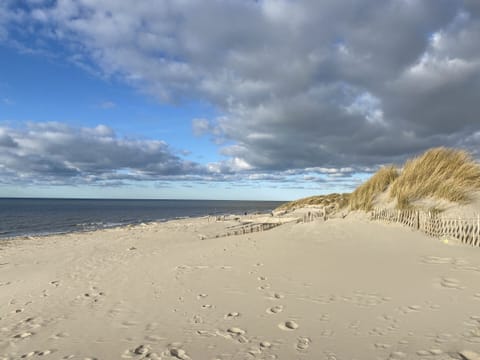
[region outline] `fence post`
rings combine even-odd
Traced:
[[[475,245],[480,245],[480,214],[477,214],[477,241]]]

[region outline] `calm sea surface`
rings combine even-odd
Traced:
[[[79,199],[14,199],[0,198],[0,238],[5,238],[17,236],[45,235],[50,234],[92,230],[151,221],[160,221],[178,218],[210,215],[237,214],[257,212],[268,212],[279,206],[282,202],[252,201],[183,200],[101,200]]]

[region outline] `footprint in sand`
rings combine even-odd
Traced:
[[[231,312],[227,314],[223,317],[227,320],[232,320],[238,318],[240,315],[240,313],[236,312]]]
[[[57,349],[46,349],[48,350],[38,351],[35,353],[39,356],[46,356],[51,354],[57,351]]]
[[[24,339],[30,337],[34,335],[34,333],[30,332],[23,332],[25,333],[21,333],[14,336],[14,338],[19,339]]]
[[[232,334],[235,335],[244,335],[246,333],[245,330],[242,329],[237,327],[232,327],[227,330],[227,332]]]
[[[307,337],[300,337],[297,339],[297,343],[295,345],[296,350],[301,352],[305,351],[309,348],[311,341],[311,339]]]
[[[266,341],[261,341],[263,342],[259,342],[261,343],[259,344],[261,348],[266,349],[268,349],[272,347],[272,344],[270,342]]]
[[[440,285],[445,288],[459,289],[463,289],[462,285],[461,287],[459,281],[460,280],[458,280],[454,278],[444,277],[442,277],[440,281]]]
[[[166,340],[166,338],[156,335],[148,335],[144,337],[145,340],[149,342],[159,342],[165,340]]]
[[[34,357],[32,356],[36,355],[36,352],[34,351],[30,351],[32,352],[29,352],[25,354],[21,355],[21,357],[22,359],[27,358]]]
[[[267,277],[263,276],[259,276],[257,279],[257,280],[262,281],[266,281],[267,279]]]
[[[428,350],[420,350],[416,351],[416,354],[420,356],[436,356],[444,354],[442,353],[444,352],[440,349],[432,349]]]
[[[293,331],[299,328],[299,326],[295,321],[291,320],[284,322],[279,324],[278,326],[281,330],[288,331]]]
[[[270,287],[270,285],[268,284],[264,284],[260,286],[256,289],[263,291],[264,290],[268,290]]]
[[[399,351],[397,351],[390,353],[389,358],[390,359],[405,359],[407,356],[407,354],[403,352]]]
[[[267,309],[266,310],[267,313],[272,314],[277,314],[282,312],[284,308],[282,305],[276,305]]]
[[[284,298],[284,295],[279,293],[272,293],[269,295],[269,299],[275,300],[279,300]]]
[[[246,333],[246,331],[240,328],[236,327],[232,327],[227,330],[226,334],[222,334],[218,332],[216,333],[227,338],[230,338],[235,340],[239,342],[240,343],[247,343],[250,341],[244,336]]]
[[[458,353],[461,357],[461,359],[468,360],[480,360],[480,354],[478,354],[472,351],[468,350],[464,350]]]
[[[185,350],[180,348],[171,348],[169,351],[169,355],[178,359],[185,360],[186,360],[190,359]]]
[[[121,325],[125,327],[130,327],[139,325],[139,323],[135,321],[127,320],[122,322],[121,321]]]
[[[63,339],[69,337],[69,333],[65,332],[60,332],[58,333],[57,333],[51,336],[51,339],[56,340]]]
[[[124,358],[134,358],[138,356],[150,357],[150,355],[151,349],[149,345],[143,345],[143,344],[131,349],[129,349],[125,350],[121,357]]]

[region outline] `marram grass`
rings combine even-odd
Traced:
[[[474,161],[470,154],[462,150],[440,147],[430,149],[418,157],[408,160],[400,170],[393,165],[383,167],[364,183],[357,187],[352,194],[334,194],[314,196],[283,204],[276,210],[291,210],[310,205],[328,206],[333,204],[338,209],[349,205],[351,210],[371,210],[378,195],[387,192],[387,196],[392,200],[396,200],[396,206],[400,209],[406,209],[411,208],[414,201],[429,198],[446,200],[458,203],[465,203],[469,201],[469,194],[473,191],[480,191],[480,164]]]
[[[400,175],[392,184],[389,193],[390,199],[397,199],[397,208],[404,209],[410,207],[413,201],[425,198],[444,199],[452,202],[463,203],[468,202],[469,198],[468,196],[471,191],[480,190],[480,165],[474,161],[470,155],[466,152],[461,150],[440,147],[431,149],[426,152],[422,155],[406,162]]]
[[[285,210],[284,211],[292,210],[310,205],[314,205],[325,206],[334,205],[339,209],[347,206],[349,202],[349,198],[350,194],[345,193],[343,194],[333,193],[333,194],[313,196],[309,197],[286,203],[275,209],[279,211]]]
[[[351,194],[349,203],[352,210],[371,210],[376,196],[382,193],[389,187],[389,185],[397,179],[399,175],[398,170],[393,166],[386,166],[377,171],[373,176],[360,186]]]

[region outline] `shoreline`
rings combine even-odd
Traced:
[[[160,219],[144,221],[140,220],[123,224],[112,224],[111,226],[107,226],[90,229],[77,229],[69,231],[63,231],[43,233],[37,233],[27,234],[8,236],[4,237],[0,235],[0,246],[3,241],[35,239],[51,237],[52,236],[59,236],[72,234],[93,233],[98,231],[121,228],[119,229],[153,224],[179,220],[192,219],[212,218],[238,216],[245,216],[244,214],[228,213],[223,214],[191,216],[180,216],[169,218]],[[271,214],[268,212],[253,212],[246,216],[254,215],[259,216]]]
[[[81,232],[105,228],[159,221],[166,221],[186,217],[231,214],[239,214],[257,212],[267,212],[278,206],[278,202],[262,201],[254,201],[178,200],[112,200],[44,199],[0,199],[0,239],[34,236],[43,236],[53,234],[65,234],[73,232]]]
[[[343,219],[315,220],[308,223],[288,223],[270,230],[225,238],[215,236],[243,222],[234,216],[223,221],[210,221],[205,217],[189,218],[145,225],[55,236],[39,241],[20,241],[0,249],[0,358],[103,359],[286,359],[371,359],[458,360],[462,351],[480,352],[480,313],[480,249],[451,243],[447,244],[399,225],[371,222],[359,214],[352,214]]]

